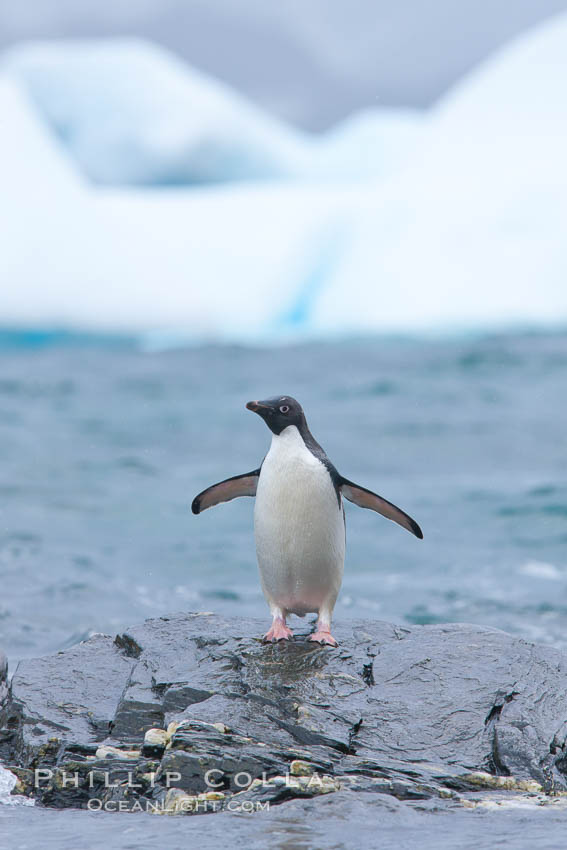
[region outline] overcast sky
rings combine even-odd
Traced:
[[[314,129],[324,128],[357,108],[374,105],[427,105],[442,93],[450,83],[500,44],[542,19],[567,8],[567,0],[306,0],[146,0],[0,0],[0,47],[28,38],[138,34],[159,41],[197,66],[230,83],[268,109],[297,124]]]

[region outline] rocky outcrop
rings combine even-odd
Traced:
[[[480,787],[551,795],[567,791],[567,659],[559,650],[534,645],[499,631],[467,625],[400,627],[381,622],[351,622],[337,625],[338,650],[320,646],[299,635],[294,642],[265,646],[258,638],[264,622],[246,619],[230,621],[208,614],[182,614],[147,621],[114,638],[101,634],[56,655],[20,662],[0,712],[0,758],[19,778],[14,792],[32,795],[45,805],[203,813],[241,805],[250,807],[347,790],[392,795],[402,800],[436,799],[443,806],[472,800]]]
[[[4,702],[8,693],[7,677],[8,669],[7,659],[4,653],[0,649],[0,710]]]

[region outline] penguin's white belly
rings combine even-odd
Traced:
[[[290,426],[278,436],[273,437],[271,448],[263,463],[257,487],[254,518],[257,555],[264,594],[270,606],[301,615],[322,610],[332,611],[342,582],[345,550],[345,532],[343,512],[330,476],[325,466],[307,448],[295,426]]]

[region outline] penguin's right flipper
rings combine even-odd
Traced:
[[[198,514],[204,510],[220,503],[228,501],[243,496],[255,496],[260,472],[260,468],[253,471],[240,475],[232,477],[210,486],[195,497],[192,503],[191,507],[193,514]]]

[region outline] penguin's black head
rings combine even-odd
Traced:
[[[297,426],[300,431],[305,424],[305,417],[301,405],[293,398],[289,396],[281,396],[259,401],[249,401],[245,407],[261,416],[274,434],[278,435],[287,427],[291,425]]]

